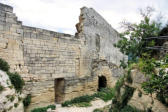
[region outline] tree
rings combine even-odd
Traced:
[[[158,44],[156,40],[154,40],[146,41],[147,38],[155,36],[159,36],[168,35],[168,26],[167,26],[161,30],[161,22],[155,21],[151,19],[152,13],[155,10],[151,7],[147,7],[146,10],[141,10],[140,13],[143,19],[141,20],[139,24],[134,24],[127,22],[122,22],[122,25],[125,30],[124,32],[120,34],[121,40],[117,41],[119,42],[115,44],[115,47],[118,47],[122,53],[128,55],[128,59],[127,68],[123,62],[122,60],[121,66],[123,66],[123,68],[130,69],[132,63],[137,64],[139,68],[149,79],[148,81],[143,83],[142,87],[147,93],[151,94],[156,93],[156,94],[158,98],[162,103],[166,103],[166,98],[168,98],[168,72],[164,69],[168,67],[168,56],[162,59],[158,60],[155,59],[154,56],[155,51],[146,48],[154,46]],[[158,72],[155,71],[159,70],[158,71]]]
[[[125,30],[124,32],[120,34],[121,40],[116,44],[113,46],[120,48],[120,51],[125,54],[129,56],[129,61],[133,61],[133,62],[137,61],[138,56],[139,57],[143,57],[145,55],[143,54],[151,56],[153,52],[153,50],[146,49],[147,47],[151,47],[155,45],[155,41],[145,41],[145,39],[154,36],[158,36],[159,32],[160,32],[160,28],[161,24],[159,21],[159,23],[155,22],[157,21],[151,20],[152,13],[154,10],[153,8],[149,7],[147,7],[145,11],[141,10],[140,9],[140,13],[143,19],[141,20],[139,24],[133,24],[129,22],[124,21],[122,22],[122,26]]]

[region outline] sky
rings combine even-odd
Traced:
[[[168,0],[0,0],[0,3],[2,3],[13,6],[14,8],[14,13],[16,13],[18,20],[22,21],[24,25],[29,26],[41,28],[58,32],[66,33],[74,35],[76,31],[75,25],[80,20],[78,20],[80,13],[80,8],[84,6],[93,8],[101,15],[105,18],[109,24],[118,31],[121,32],[120,22],[124,20],[126,20],[132,22],[132,23],[139,22],[141,18],[139,14],[139,9],[141,8],[143,9],[148,6],[154,7],[156,12],[156,15],[160,13],[162,14],[164,23],[167,23],[168,19]]]

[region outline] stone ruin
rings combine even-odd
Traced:
[[[113,87],[115,83],[119,76],[123,75],[123,70],[119,68],[120,60],[128,58],[112,45],[120,39],[117,31],[111,27],[102,16],[97,13],[94,9],[85,7],[81,8],[81,13],[79,19],[79,23],[76,25],[77,33],[74,35],[65,34],[32,27],[24,26],[21,21],[18,21],[17,16],[13,12],[13,8],[4,4],[0,4],[0,57],[6,60],[9,64],[11,68],[10,71],[15,71],[19,73],[26,83],[24,90],[24,94],[32,94],[32,101],[29,109],[40,106],[45,106],[49,104],[55,103],[60,103],[66,100],[69,100],[75,97],[94,93],[103,87]]]

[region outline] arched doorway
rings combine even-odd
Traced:
[[[106,88],[107,86],[107,81],[105,76],[99,76],[98,79],[98,90],[99,92],[102,88]]]

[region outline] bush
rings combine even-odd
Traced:
[[[139,110],[136,108],[129,105],[125,106],[121,111],[122,112],[144,112],[140,110]]]
[[[53,110],[57,107],[54,105],[49,105],[46,107],[36,108],[30,111],[33,112],[46,112],[47,110],[47,109],[51,108]]]
[[[159,101],[163,104],[168,107],[168,102],[167,104],[166,99],[163,94],[159,93],[161,94],[158,93],[156,96]]]
[[[27,96],[23,101],[24,106],[27,107],[28,107],[31,102],[31,94],[28,94]]]
[[[121,108],[122,108],[127,105],[128,101],[130,100],[133,95],[135,89],[131,87],[127,86],[126,85],[124,93],[121,97]]]
[[[91,103],[86,102],[83,102],[79,103],[75,103],[74,105],[78,107],[87,107],[92,106]]]
[[[0,69],[6,72],[8,72],[10,68],[10,67],[6,61],[0,58]]]
[[[105,101],[105,102],[110,100],[114,97],[115,93],[114,89],[112,88],[102,88],[104,89],[100,89],[102,90],[100,91],[94,95],[96,97],[101,99]]]
[[[1,84],[0,87],[0,92],[3,91],[4,88]]]
[[[96,98],[96,97],[101,99],[105,101],[107,101],[111,100],[114,96],[115,93],[113,92],[115,92],[113,88],[104,88],[99,91],[99,92],[92,95],[88,95],[77,97],[71,100],[67,101],[66,101],[63,103],[62,104],[63,107],[72,106],[73,105],[77,105],[77,107],[79,102],[79,105],[87,104],[84,106],[90,106],[90,102],[95,98]]]
[[[129,69],[127,74],[126,77],[126,81],[131,84],[132,84],[133,81],[131,75],[131,70]]]
[[[96,109],[92,112],[103,112],[103,111],[99,109]]]
[[[14,107],[17,108],[19,104],[17,102],[16,104],[15,102]]]
[[[9,77],[11,81],[11,82],[15,88],[17,92],[21,92],[22,89],[24,85],[24,81],[18,73],[12,73],[8,72]]]
[[[118,95],[120,92],[120,88],[123,86],[124,82],[124,77],[122,77],[116,82],[115,86],[115,90],[117,93]]]
[[[63,103],[62,104],[63,107],[72,105],[76,103],[80,103],[85,102],[89,103],[90,102],[96,97],[93,96],[86,95],[84,96],[77,97],[69,101],[66,101]]]

